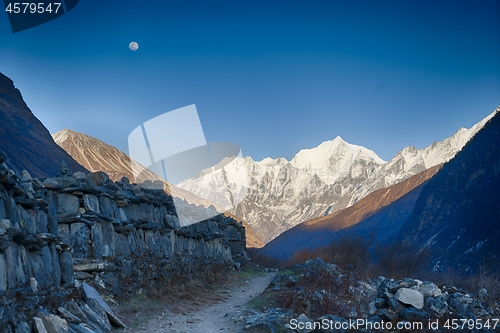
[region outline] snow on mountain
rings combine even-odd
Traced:
[[[359,160],[369,160],[379,164],[387,163],[372,151],[363,147],[346,143],[339,135],[334,140],[321,143],[318,147],[311,149],[306,149],[299,151],[294,158],[290,161],[291,165],[295,167],[317,175],[321,180],[327,184],[332,184],[350,171],[355,178],[359,177],[363,177],[363,171],[361,166],[351,170],[352,166]]]
[[[255,161],[249,157],[238,158],[225,167],[225,175],[220,174],[219,177],[227,177],[232,192],[246,197],[230,212],[238,216],[245,216],[252,224],[252,226],[267,242],[291,227],[301,222],[324,214],[331,205],[334,210],[344,208],[351,198],[342,193],[351,193],[366,179],[376,171],[385,162],[374,153],[366,148],[349,144],[338,137],[334,140],[322,143],[319,147],[301,151],[290,161],[283,158],[272,159],[268,158],[261,161]],[[225,202],[219,191],[213,191],[213,184],[219,184],[224,180],[206,170],[194,178],[182,182],[177,186],[213,202]],[[248,177],[243,182],[241,179],[242,175]]]
[[[402,149],[388,162],[383,161],[376,153],[366,148],[347,143],[340,137],[321,143],[318,147],[301,150],[291,161],[281,158],[256,161],[249,157],[239,158],[225,168],[229,186],[234,193],[247,196],[230,212],[246,220],[267,243],[286,230],[302,222],[333,213],[338,210],[351,206],[362,198],[378,189],[398,183],[431,167],[449,161],[474,136],[495,113],[496,111],[469,129],[461,128],[452,136],[440,142],[435,142],[429,146],[419,150],[413,146]],[[182,182],[178,186],[211,201],[217,201],[219,195],[212,190],[215,176],[208,172]]]
[[[392,185],[402,181],[422,171],[430,168],[434,166],[451,160],[463,147],[486,123],[490,119],[495,115],[497,111],[495,111],[469,129],[461,128],[454,134],[450,137],[439,142],[435,142],[429,146],[418,150],[414,146],[406,147],[397,153],[389,162],[384,165],[360,186],[355,192],[349,205],[351,205],[368,194],[378,189]]]

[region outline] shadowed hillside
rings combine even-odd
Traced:
[[[382,189],[376,191],[360,200],[354,205],[330,215],[315,219],[301,224],[287,231],[266,245],[262,250],[268,255],[285,258],[290,257],[294,252],[303,248],[316,248],[327,244],[331,242],[336,232],[354,225],[370,217],[383,208],[391,204],[419,186],[430,178],[434,176],[442,165],[438,165],[422,172],[398,184]],[[374,225],[373,232],[377,232],[378,226]],[[400,225],[391,227],[399,227]]]
[[[425,185],[416,204],[413,214],[408,221],[401,229],[399,238],[422,248],[429,248],[435,255],[433,262],[435,269],[450,267],[466,271],[485,265],[496,271],[500,262],[500,211],[499,207],[500,197],[500,124],[499,107],[495,116],[476,135],[453,160],[444,165],[443,169]]]
[[[0,118],[2,122],[0,129],[0,140],[1,144],[0,151],[6,155],[6,162],[9,167],[14,170],[20,178],[23,170],[27,170],[33,177],[46,177],[53,176],[59,173],[61,168],[61,163],[65,162],[72,172],[87,171],[54,142],[49,132],[44,126],[33,114],[23,99],[19,90],[14,87],[13,81],[0,73]]]

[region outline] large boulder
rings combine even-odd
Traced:
[[[424,299],[423,294],[418,291],[412,289],[406,288],[402,288],[398,289],[394,297],[396,300],[404,304],[410,305],[418,309],[422,309],[424,305]]]

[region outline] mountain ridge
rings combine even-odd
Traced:
[[[390,160],[385,162],[374,152],[366,148],[347,143],[340,137],[322,143],[316,147],[299,151],[290,161],[283,158],[266,158],[260,161],[255,161],[249,156],[234,160],[234,169],[229,168],[225,171],[233,174],[244,169],[248,177],[246,182],[230,184],[235,191],[247,190],[247,197],[234,208],[233,213],[244,218],[267,243],[283,232],[301,223],[351,206],[367,195],[379,189],[396,184],[436,165],[449,161],[495,113],[495,111],[469,129],[461,128],[451,136],[421,149],[411,146],[402,149]],[[213,195],[209,189],[209,178],[197,177],[179,183],[178,186],[210,200]]]

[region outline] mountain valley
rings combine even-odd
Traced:
[[[255,161],[250,157],[238,158],[224,170],[231,175],[230,179],[240,179],[243,172],[248,178],[230,185],[235,192],[246,191],[247,197],[230,212],[246,221],[262,238],[267,243],[287,230],[303,222],[327,215],[351,206],[374,191],[396,184],[423,171],[450,160],[493,115],[493,113],[469,129],[462,128],[450,137],[419,150],[414,147],[407,147],[398,152],[389,162],[385,162],[372,151],[363,147],[350,144],[338,137],[331,141],[324,142],[315,148],[302,150],[290,161],[283,158],[274,159],[268,158],[261,161]],[[217,193],[210,192],[211,177],[201,175],[182,182],[177,186],[209,200],[217,198]]]

